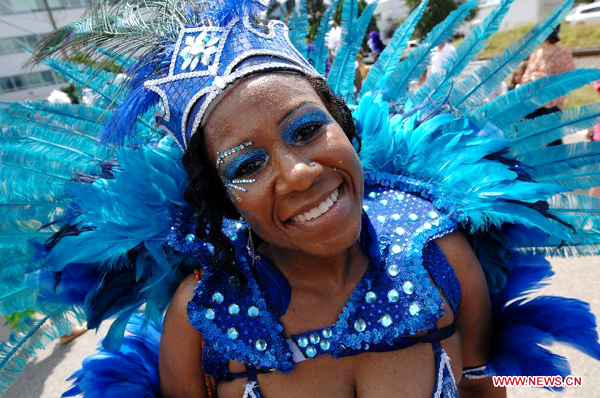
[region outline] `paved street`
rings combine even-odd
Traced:
[[[54,343],[41,353],[35,361],[29,366],[21,380],[12,387],[4,397],[8,398],[57,398],[69,385],[66,381],[69,375],[79,367],[83,358],[94,352],[100,335],[105,334],[107,329],[105,324],[97,336],[94,331],[90,331],[67,346],[62,346]],[[600,293],[598,289],[598,283],[600,279],[600,258],[581,258],[575,260],[555,259],[553,263],[556,273],[551,286],[544,289],[543,293],[560,295],[579,298],[590,302],[593,311],[600,320]],[[579,388],[568,389],[562,397],[583,397],[587,398],[600,397],[600,362],[595,362],[567,347],[556,347],[555,351],[568,357],[572,364],[573,374],[583,376],[583,386]],[[509,391],[509,398],[530,398],[557,397],[556,394],[542,390],[527,388],[514,388]],[[0,337],[4,340],[6,336],[6,326],[0,329]],[[565,317],[570,316],[566,312]]]

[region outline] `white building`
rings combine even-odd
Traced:
[[[53,27],[50,17],[45,5],[45,0],[0,0],[0,100],[7,101],[13,101],[27,99],[43,99],[54,89],[66,84],[44,66],[37,66],[29,70],[24,70],[23,65],[29,58],[29,54],[23,51],[23,47],[32,48],[41,36],[52,31]],[[76,21],[83,13],[90,0],[47,0],[56,26],[60,27]]]
[[[563,0],[515,0],[503,21],[499,30],[507,30],[528,24],[536,24],[550,14]],[[473,27],[484,20],[500,2],[500,0],[480,0],[477,17],[471,21],[469,25]]]

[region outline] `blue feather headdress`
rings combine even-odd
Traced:
[[[106,142],[122,143],[125,138],[132,135],[131,129],[139,116],[158,106],[162,110],[157,117],[158,126],[171,135],[184,151],[192,134],[198,129],[204,116],[230,84],[248,75],[261,71],[286,70],[313,76],[320,75],[290,41],[287,25],[279,21],[259,22],[257,16],[268,7],[270,0],[166,0],[158,2],[131,1],[110,6],[105,2],[94,0],[91,10],[78,22],[60,30],[41,44],[47,48],[50,41],[62,38],[60,44],[51,48],[54,53],[59,49],[84,49],[110,43],[109,51],[132,56],[142,46],[143,54],[129,70],[128,91],[127,96],[117,109],[113,118],[105,127],[103,137]],[[123,38],[133,40],[138,46],[123,42]]]

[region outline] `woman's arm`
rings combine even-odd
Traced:
[[[436,240],[436,242],[453,268],[461,285],[462,296],[456,316],[456,324],[461,336],[463,366],[467,368],[485,365],[489,357],[491,340],[493,332],[492,325],[491,303],[484,274],[481,266],[468,241],[461,232],[457,231]],[[463,379],[459,384],[459,392],[461,397],[506,397],[506,389],[493,387],[492,378],[486,378],[474,380]]]
[[[171,302],[166,315],[160,344],[159,361],[161,395],[166,398],[208,397],[204,379],[205,380],[201,365],[202,361],[201,342],[200,334],[192,326],[187,315],[187,304],[193,298],[196,281],[194,275],[189,275],[182,283],[177,290]]]

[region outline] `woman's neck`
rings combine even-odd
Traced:
[[[312,290],[327,291],[343,289],[349,283],[353,283],[363,275],[368,266],[368,260],[361,248],[357,241],[354,245],[340,253],[329,257],[317,257],[304,253],[280,248],[270,245],[261,246],[261,252],[269,258],[288,280],[292,288],[304,288]]]

